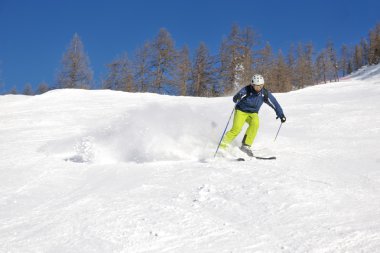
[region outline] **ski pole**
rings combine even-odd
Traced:
[[[282,125],[282,121],[275,137],[274,142],[275,142],[280,131]]]
[[[226,126],[224,130],[218,145],[216,151],[214,155],[214,159],[215,158],[218,151],[221,143],[223,139],[225,133],[228,127],[230,121],[235,110],[235,108],[236,104],[235,104],[230,116]]]

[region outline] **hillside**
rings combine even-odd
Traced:
[[[254,144],[256,151],[276,155],[278,160],[240,162],[211,158],[233,107],[231,97],[215,98],[176,97],[151,94],[134,94],[111,91],[57,90],[33,97],[14,95],[0,96],[0,252],[285,252],[379,252],[380,244],[380,157],[378,153],[380,149],[380,65],[359,70],[341,82],[315,86],[301,90],[275,95],[283,108],[288,121],[283,125],[277,141],[273,142],[279,124],[272,109],[264,105],[260,113],[260,129]],[[242,134],[233,144],[231,152],[236,153]]]

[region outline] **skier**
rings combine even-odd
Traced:
[[[253,152],[250,148],[256,136],[259,126],[259,120],[258,113],[262,104],[264,102],[274,109],[278,118],[284,123],[286,118],[280,105],[272,94],[264,88],[264,77],[256,73],[251,80],[251,84],[241,89],[233,98],[235,105],[235,111],[232,128],[227,132],[223,138],[220,147],[225,151],[229,145],[239,134],[245,122],[247,122],[249,126],[246,131],[240,149],[249,156],[253,156]]]

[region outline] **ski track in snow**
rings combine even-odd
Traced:
[[[380,252],[380,159],[379,155],[380,119],[378,109],[380,105],[379,66],[370,66],[348,77],[342,82],[316,86],[284,94],[274,94],[284,108],[288,121],[283,125],[277,141],[272,142],[279,125],[273,111],[264,105],[260,113],[260,129],[254,144],[258,153],[276,155],[278,160],[270,161],[253,160],[242,162],[212,158],[233,105],[230,98],[199,98],[163,96],[152,94],[132,94],[110,91],[56,90],[36,97],[14,96],[0,96],[0,252]],[[236,153],[243,134],[232,144],[231,153]]]

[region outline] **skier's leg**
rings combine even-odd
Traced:
[[[226,149],[231,142],[238,136],[249,114],[241,111],[240,110],[236,110],[234,115],[233,124],[232,128],[227,132],[225,136],[224,136],[220,146],[222,149]]]
[[[252,113],[254,114],[250,114],[250,115],[246,120],[246,121],[249,125],[249,126],[246,131],[245,135],[243,139],[243,145],[251,146],[256,136],[259,126],[259,118],[257,113]]]

